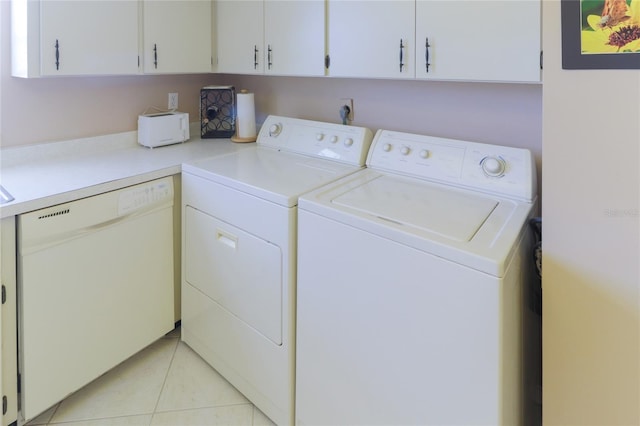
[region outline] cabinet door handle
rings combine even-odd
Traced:
[[[56,39],[55,48],[55,56],[56,60],[55,64],[56,66],[56,70],[59,70],[59,57],[60,59],[59,44],[58,39]]]
[[[428,37],[426,37],[425,40],[425,61],[426,71],[428,74],[430,65],[429,60],[429,55],[430,55],[429,51],[430,45],[428,39]]]
[[[154,44],[153,53],[154,51],[154,66],[156,70],[157,68],[158,63],[157,54],[157,44]]]
[[[400,73],[402,73],[404,65],[403,58],[403,54],[404,48],[403,41],[404,40],[400,39],[400,44],[399,61],[399,65]]]
[[[257,69],[258,65],[258,59],[257,61],[258,54],[258,50],[257,45],[254,45],[254,69]]]
[[[268,69],[270,70],[272,66],[272,49],[270,45],[268,45]]]

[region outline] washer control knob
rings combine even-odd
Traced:
[[[330,140],[332,144],[333,143],[337,143],[339,139],[337,135],[333,135]]]
[[[322,133],[317,133],[316,138],[318,141],[322,141],[323,140],[325,135]]]
[[[410,155],[408,154],[412,151],[411,150],[408,146],[403,146],[400,151],[402,155]]]
[[[505,161],[501,157],[491,156],[487,156],[482,159],[480,163],[483,171],[486,175],[495,177],[499,177],[503,175],[506,169],[506,165]]]
[[[282,131],[282,125],[279,123],[275,123],[271,125],[269,129],[269,136],[274,137],[279,135]]]
[[[425,159],[429,158],[431,154],[429,150],[425,149],[424,149],[420,151],[420,157],[424,159]]]
[[[387,152],[391,151],[392,147],[393,146],[389,143],[385,143],[383,146],[383,150],[386,152]]]
[[[346,140],[345,138],[344,145],[348,147],[352,145],[353,145],[354,142],[352,138],[347,138]]]

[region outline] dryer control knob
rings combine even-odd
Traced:
[[[409,147],[405,146],[404,145],[401,149],[401,154],[406,156],[407,155],[411,152],[411,149]]]
[[[426,159],[430,157],[430,151],[426,149],[424,149],[420,151],[420,157],[424,159]]]
[[[480,163],[483,171],[486,175],[495,177],[499,177],[503,175],[506,169],[506,164],[504,160],[500,157],[491,156],[487,156],[482,159]]]
[[[348,138],[344,141],[344,145],[348,147],[352,145],[353,145],[354,142],[352,138]]]
[[[383,145],[383,149],[386,153],[387,152],[391,151],[392,147],[392,145],[388,143],[386,143]]]
[[[273,137],[277,136],[281,133],[282,129],[282,125],[278,123],[275,123],[271,125],[269,129],[269,136]]]
[[[339,142],[337,141],[339,140],[338,136],[335,135],[331,137],[330,141],[333,143]]]

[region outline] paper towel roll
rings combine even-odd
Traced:
[[[237,112],[235,126],[236,124],[236,134],[230,139],[235,142],[252,142],[256,140],[257,131],[256,133],[255,111],[254,94],[243,89],[237,95],[237,100],[236,104]]]

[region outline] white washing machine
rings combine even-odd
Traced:
[[[293,424],[295,370],[295,330],[297,207],[299,195],[358,171],[364,166],[373,135],[369,129],[274,116],[269,116],[263,125],[255,146],[232,154],[206,159],[183,165],[183,236],[182,339],[277,424]]]
[[[378,131],[372,144],[365,169],[299,198],[297,325],[296,416],[298,425],[515,425],[523,423],[523,302],[525,282],[532,276],[527,221],[533,211],[536,197],[534,162],[530,152],[526,150],[388,131]]]

